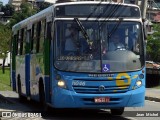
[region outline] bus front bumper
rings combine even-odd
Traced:
[[[53,107],[58,108],[95,108],[99,109],[104,108],[110,108],[127,107],[140,107],[144,106],[145,96],[145,88],[146,87],[142,86],[140,88],[124,93],[106,94],[83,94],[75,93],[74,91],[70,91],[65,89],[60,88],[56,89],[55,88],[53,94],[54,96],[52,98],[52,103]],[[97,97],[101,97],[100,98],[106,97],[110,99],[109,102],[101,103],[97,103],[93,100]]]

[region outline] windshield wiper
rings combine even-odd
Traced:
[[[84,27],[81,22],[80,22],[78,18],[74,18],[74,19],[79,27],[81,31],[82,34],[89,44],[92,45],[92,42],[89,37]]]
[[[109,36],[108,34],[109,38],[116,32],[114,31],[116,31],[123,20],[123,18],[119,18],[119,19],[118,23],[114,26],[114,29],[113,27],[110,33],[109,31]]]

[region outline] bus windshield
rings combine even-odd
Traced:
[[[55,37],[55,43],[54,64],[57,69],[64,71],[85,72],[97,73],[117,72],[132,71],[141,69],[144,64],[144,49],[142,33],[141,29],[141,23],[137,22],[125,21],[106,21],[108,22],[102,21],[80,21],[81,26],[78,25],[76,21],[56,21],[55,28],[56,28]],[[86,33],[87,39],[84,33]],[[82,28],[80,28],[83,27],[83,31]]]

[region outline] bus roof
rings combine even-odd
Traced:
[[[52,16],[53,8],[53,6],[51,6],[43,10],[38,13],[37,13],[34,15],[25,19],[20,22],[16,24],[12,27],[12,31],[15,32],[20,29],[26,26],[30,26],[29,25],[41,20],[41,19],[46,18],[50,16]]]
[[[63,5],[67,5],[80,4],[100,4],[98,5],[103,4],[107,4],[120,5],[129,6],[140,7],[138,5],[132,4],[123,3],[113,2],[109,2],[95,1],[77,1],[75,2],[63,2],[53,4],[56,6]]]
[[[93,1],[78,1],[74,2],[66,2],[56,3],[49,7],[30,17],[29,17],[22,21],[16,24],[12,27],[12,31],[15,33],[20,29],[31,25],[36,22],[53,15],[54,9],[54,7],[58,6],[71,5],[87,4],[100,4],[98,5],[103,4],[101,5],[108,4],[118,5],[129,6],[136,7],[140,8],[136,5],[132,4],[121,3],[109,2]]]

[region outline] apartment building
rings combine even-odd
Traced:
[[[15,7],[15,11],[16,11],[20,10],[20,6],[22,2],[22,0],[9,0],[8,4],[9,2],[9,4],[14,6]]]

